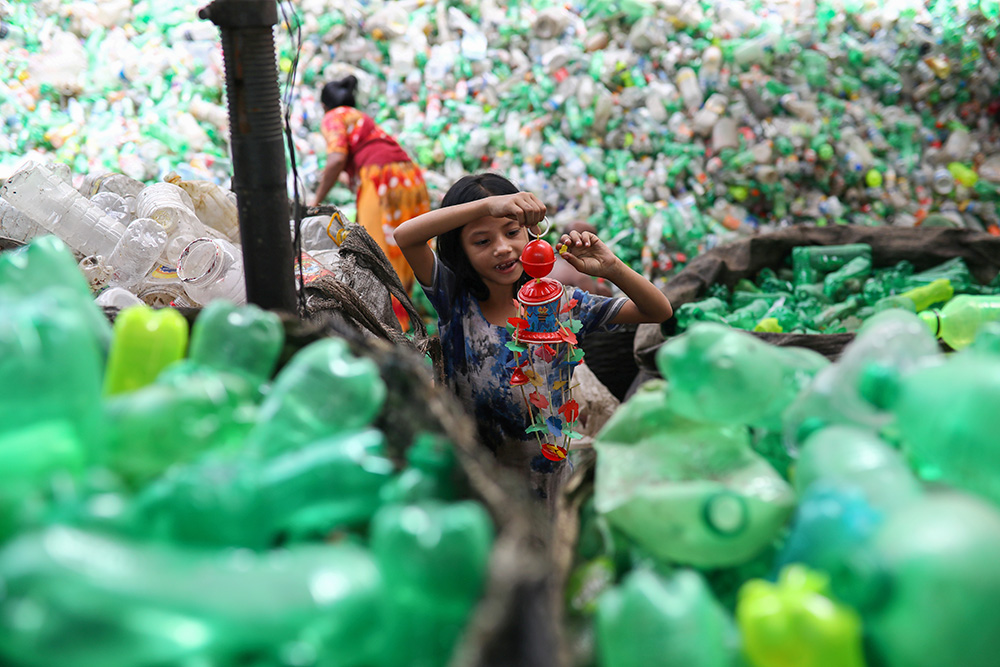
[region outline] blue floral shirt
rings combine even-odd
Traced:
[[[469,413],[476,420],[483,443],[496,453],[502,464],[515,466],[526,465],[539,451],[538,437],[525,432],[532,423],[532,414],[521,387],[511,387],[510,380],[516,365],[514,352],[506,346],[513,340],[508,328],[491,324],[483,314],[478,301],[467,291],[458,287],[455,274],[436,257],[432,285],[422,287],[438,313],[445,377]],[[563,304],[576,302],[569,312],[559,317],[576,319],[582,324],[576,335],[579,342],[590,332],[615,329],[610,323],[628,299],[596,296],[574,287],[565,286]],[[567,381],[575,364],[561,355],[545,363],[547,388],[554,404],[561,404],[561,390],[552,388],[561,380]],[[533,367],[538,368],[539,358],[533,358]]]

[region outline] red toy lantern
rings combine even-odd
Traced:
[[[579,421],[579,406],[572,397],[571,375],[573,367],[583,359],[583,351],[577,348],[576,333],[581,326],[579,321],[573,320],[571,311],[577,302],[563,303],[564,289],[560,282],[547,277],[556,262],[552,245],[538,237],[525,246],[520,259],[525,272],[533,278],[519,289],[517,297],[518,316],[508,320],[512,339],[508,346],[514,353],[511,385],[519,387],[533,420],[526,432],[536,434],[542,454],[551,461],[561,461],[566,458],[571,440],[583,437],[572,428]]]

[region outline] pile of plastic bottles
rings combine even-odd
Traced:
[[[360,76],[364,106],[425,167],[434,198],[465,172],[500,169],[551,206],[558,224],[589,219],[625,260],[655,279],[715,243],[756,230],[795,222],[916,225],[938,212],[937,222],[999,231],[1000,169],[998,22],[996,3],[982,1],[877,2],[873,0],[648,2],[599,0],[510,2],[307,0],[279,4],[287,20],[276,33],[282,75],[295,71],[290,109],[301,177],[311,190],[325,161],[318,90],[325,81],[350,73]],[[145,181],[170,172],[222,182],[229,176],[217,33],[209,23],[195,19],[195,0],[87,3],[47,0],[3,4],[8,35],[0,46],[13,74],[0,89],[7,128],[2,164],[11,166],[31,150],[48,151],[80,173],[111,169]],[[338,188],[332,198],[345,205],[351,194]]]
[[[876,269],[872,267],[872,248],[865,243],[836,246],[803,246],[794,248],[791,254],[792,268],[762,269],[754,282],[743,279],[731,291],[723,285],[711,285],[708,298],[679,306],[676,312],[678,332],[685,331],[694,323],[703,321],[723,323],[743,330],[813,334],[855,332],[873,314],[892,308],[902,308],[923,314],[934,331],[943,336],[952,347],[963,347],[972,342],[970,337],[957,342],[950,334],[951,326],[939,326],[940,315],[934,307],[943,307],[948,314],[961,303],[981,304],[976,308],[989,321],[991,312],[1000,308],[1000,276],[989,285],[982,285],[974,278],[963,260],[958,257],[916,274],[910,261],[902,261],[891,267]]]
[[[945,355],[917,315],[897,308],[873,316],[835,364],[807,349],[770,347],[745,332],[705,322],[663,345],[656,360],[665,380],[650,382],[621,408],[594,441],[598,454],[594,500],[585,515],[568,600],[583,647],[596,642],[596,665],[620,667],[647,665],[650,655],[662,656],[661,664],[860,667],[864,665],[943,667],[956,663],[979,667],[996,664],[1000,638],[990,630],[1000,626],[1000,562],[994,557],[1000,543],[1000,420],[995,409],[1000,396],[1000,325],[981,326],[973,346]]]
[[[79,266],[102,305],[121,307],[134,304],[195,306],[206,305],[213,299],[224,298],[237,303],[246,303],[237,209],[234,193],[206,180],[185,181],[172,172],[165,181],[148,185],[117,172],[85,177],[79,190],[73,188],[71,175],[65,165],[28,162],[7,179],[0,192],[0,235],[22,244],[42,235],[53,234],[63,240],[81,258]]]
[[[113,328],[93,300],[69,248],[50,235],[0,257],[0,649],[0,663],[21,666],[163,665],[167,664],[400,666],[445,664],[483,592],[493,537],[493,523],[481,504],[461,499],[452,446],[435,433],[415,432],[404,463],[390,458],[385,434],[373,426],[386,401],[387,388],[374,361],[353,355],[342,338],[323,338],[295,352],[275,375],[285,344],[285,330],[275,314],[218,300],[201,311],[191,328],[177,310],[137,306],[120,311]]]
[[[53,0],[7,1],[0,4],[0,17],[6,32],[0,40],[0,56],[8,73],[0,85],[0,112],[6,127],[0,142],[0,177],[4,178],[26,156],[68,164],[76,174],[118,171],[143,182],[159,179],[174,170],[187,179],[206,179],[223,184],[231,174],[228,146],[228,115],[222,103],[224,78],[218,31],[211,23],[197,19],[198,4],[187,0],[109,0],[99,3]]]

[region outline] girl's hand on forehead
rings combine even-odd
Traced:
[[[520,192],[514,194],[493,196],[486,198],[489,216],[499,218],[506,218],[517,221],[521,227],[528,227],[535,226],[543,220],[546,214],[546,207],[536,196],[527,192]]]
[[[573,230],[561,236],[556,248],[562,257],[574,268],[581,272],[594,277],[607,277],[618,264],[618,259],[610,249],[594,233]]]

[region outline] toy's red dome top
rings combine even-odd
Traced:
[[[534,278],[542,278],[550,273],[555,263],[555,254],[551,245],[546,241],[542,239],[535,239],[527,244],[524,248],[520,260],[525,271],[530,276]]]

